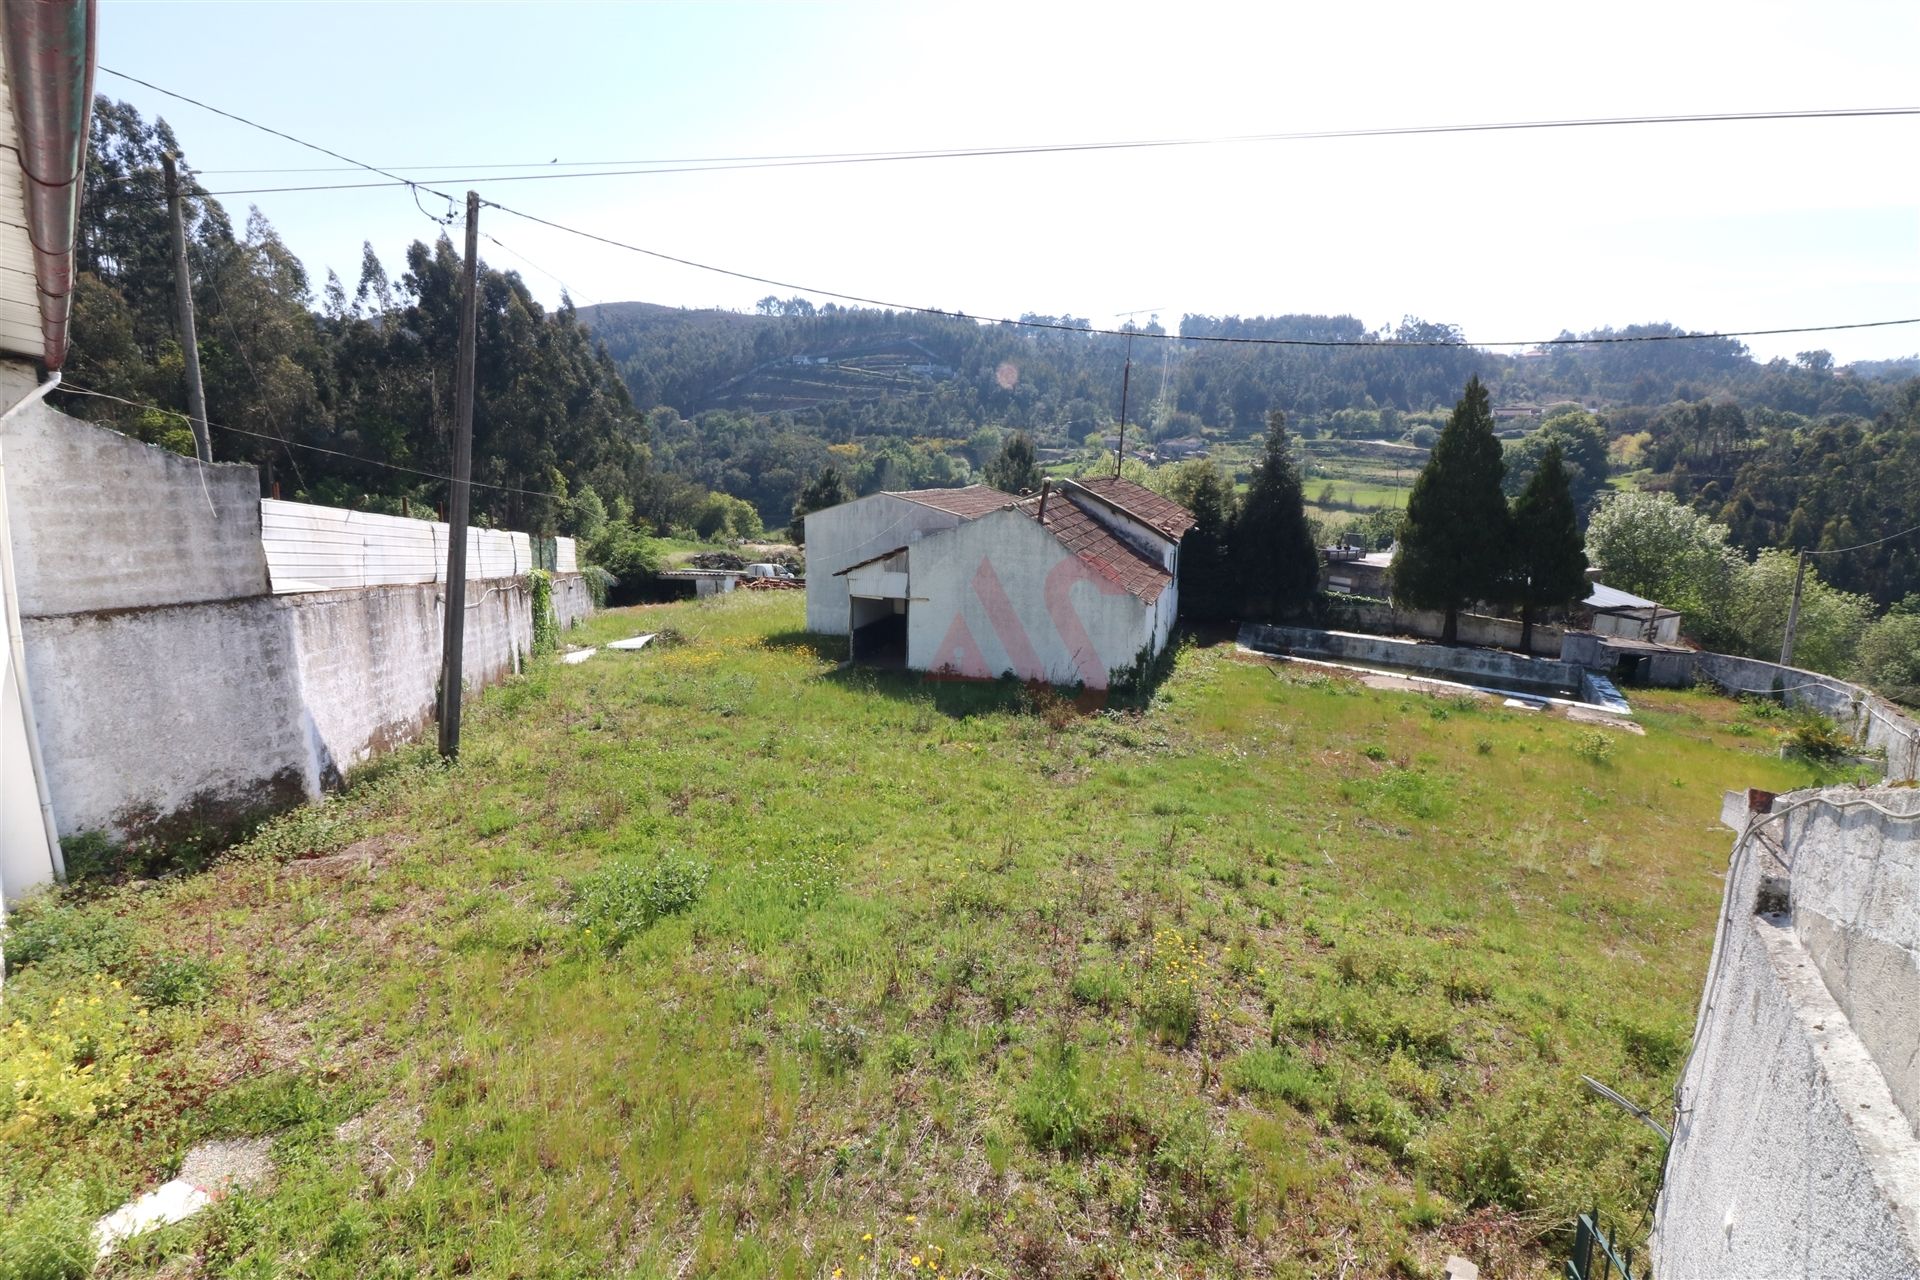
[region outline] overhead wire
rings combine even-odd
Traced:
[[[384,168],[348,160],[349,165],[381,174],[389,183],[354,183],[242,188],[213,194],[249,194],[414,185],[417,180],[401,177],[398,170],[476,170],[529,169],[533,172],[436,178],[444,182],[490,181],[497,182],[545,181],[767,169],[1258,144],[1307,141],[1680,124],[1878,118],[1920,115],[1920,107],[1872,107],[1592,117],[1281,131],[1254,134],[892,150],[602,162],[615,167],[592,169],[593,162],[495,163],[467,165],[439,164]],[[348,171],[332,168],[238,169],[218,172],[248,173]],[[102,66],[103,71],[163,93],[169,92],[138,78]],[[206,104],[173,94],[198,106]]]
[[[988,324],[1069,332],[1087,335],[1258,346],[1377,349],[1399,347],[1431,348],[1510,347],[1536,348],[1669,341],[1689,341],[1828,332],[1920,324],[1920,317],[1836,324],[1693,333],[1614,335],[1518,340],[1411,339],[1319,339],[1168,333],[1137,329],[1114,329],[1024,318],[1008,318],[881,299],[782,280],[705,263],[626,242],[484,199],[482,205],[553,229],[624,250],[687,267],[781,289],[893,310],[940,316]]]
[[[1515,121],[1284,131],[1249,134],[1054,143],[982,145],[942,148],[898,148],[864,151],[816,152],[596,160],[409,164],[393,164],[386,167],[400,171],[525,169],[534,171],[665,166],[779,164],[802,161],[855,163],[933,158],[961,158],[1124,149],[1151,149],[1369,137],[1539,130],[1561,128],[1888,117],[1920,115],[1920,107],[1886,107],[1878,108],[1811,108],[1794,110],[1558,118]],[[233,174],[350,172],[371,167],[353,162],[347,166],[235,168],[204,170],[208,173]],[[125,74],[101,68],[126,79]]]
[[[350,460],[369,466],[387,469],[451,483],[455,478],[449,474],[411,467],[344,451],[285,439],[208,420],[209,427],[253,438]],[[188,422],[192,421],[186,413],[159,405],[131,399],[78,386],[63,380],[60,391],[107,400],[138,409],[161,412]],[[477,480],[468,480],[473,487],[551,499],[562,502],[568,501],[564,495]]]
[[[875,307],[1015,327],[1072,332],[1095,336],[1129,336],[1170,341],[1309,348],[1468,347],[1533,348],[1794,335],[1920,324],[1920,317],[1823,325],[1795,326],[1699,333],[1648,334],[1467,342],[1448,339],[1321,339],[1153,333],[1137,329],[1106,329],[1024,318],[1014,319],[885,300],[847,292],[807,286],[701,262],[632,244],[483,199],[484,205],[555,230],[663,261],[768,286]],[[1623,125],[1920,115],[1920,106],[1573,119],[1319,131],[1212,139],[1165,139],[1126,143],[1059,144],[1052,147],[998,149],[1005,152],[1115,149],[1322,138],[1433,134]],[[455,204],[450,193],[340,152],[104,65],[98,70],[385,178],[412,191],[416,204],[423,191]],[[988,154],[993,148],[940,154]],[[203,195],[246,194],[242,192],[196,192]]]
[[[1811,556],[1837,555],[1872,547],[1910,535],[1920,531],[1920,524],[1895,533],[1867,542],[1847,547],[1821,550],[1808,550],[1804,554]]]

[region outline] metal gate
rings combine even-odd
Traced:
[[[1564,1280],[1635,1280],[1632,1249],[1620,1250],[1616,1243],[1618,1231],[1610,1232],[1603,1227],[1598,1207],[1578,1217],[1573,1251],[1565,1266]]]

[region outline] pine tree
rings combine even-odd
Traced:
[[[1459,611],[1469,602],[1500,599],[1506,587],[1510,544],[1509,515],[1502,489],[1504,465],[1500,441],[1495,437],[1488,393],[1476,374],[1471,378],[1412,489],[1392,573],[1394,600],[1414,607],[1445,610],[1444,643],[1457,644]]]
[[[802,490],[795,504],[788,532],[790,541],[797,545],[803,545],[805,540],[804,517],[813,512],[826,509],[852,500],[853,496],[836,467],[828,466],[815,476]]]
[[[1006,440],[999,451],[984,467],[985,480],[989,485],[1006,493],[1017,494],[1038,489],[1042,479],[1036,460],[1034,444],[1025,431],[1019,431]]]
[[[1289,449],[1283,411],[1270,411],[1265,447],[1232,530],[1232,550],[1249,618],[1275,619],[1307,602],[1319,585],[1319,556],[1305,515],[1301,480]]]
[[[1182,464],[1166,494],[1189,510],[1197,522],[1180,543],[1178,566],[1181,614],[1206,621],[1231,619],[1237,600],[1236,568],[1232,559],[1232,528],[1237,512],[1237,498],[1230,480],[1212,460],[1195,460]]]
[[[1521,652],[1530,654],[1534,608],[1564,606],[1583,598],[1587,592],[1587,562],[1569,475],[1557,443],[1549,445],[1527,486],[1515,502],[1512,511],[1512,596],[1520,606],[1522,619]]]

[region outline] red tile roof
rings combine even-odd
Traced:
[[[959,488],[926,489],[911,491],[891,491],[891,496],[905,499],[967,519],[973,519],[1013,505],[1018,501],[1015,497],[986,485],[977,484]]]
[[[1161,566],[1109,531],[1089,508],[1085,499],[1074,500],[1066,490],[1057,489],[1047,498],[1043,526],[1082,561],[1145,603],[1152,604],[1173,579]],[[1030,518],[1038,518],[1039,497],[1022,500],[1018,508]]]
[[[1151,527],[1177,543],[1197,523],[1192,514],[1177,503],[1135,482],[1118,477],[1081,478],[1068,482],[1088,491]]]

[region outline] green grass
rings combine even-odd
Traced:
[[[989,1276],[1435,1274],[1447,1253],[1468,1249],[1503,1275],[1543,1266],[1571,1213],[1594,1202],[1635,1221],[1660,1166],[1651,1134],[1579,1087],[1585,1072],[1660,1110],[1684,1050],[1712,936],[1729,837],[1715,825],[1721,788],[1804,786],[1813,767],[1777,759],[1751,712],[1700,694],[1641,694],[1646,733],[1582,746],[1592,727],[1484,706],[1454,707],[1190,647],[1143,707],[1083,714],[1018,688],[837,671],[842,643],[804,637],[798,594],[738,595],[594,618],[586,643],[671,625],[682,642],[534,672],[478,700],[454,771],[410,752],[194,876],[62,893],[18,917],[32,954],[7,982],[8,1017],[34,1022],[98,971],[124,982],[112,999],[143,1001],[129,1077],[96,1116],[0,1127],[0,1214],[73,1222],[167,1177],[192,1141],[236,1133],[277,1133],[278,1184],[147,1239],[108,1274],[858,1277],[927,1274]]]

